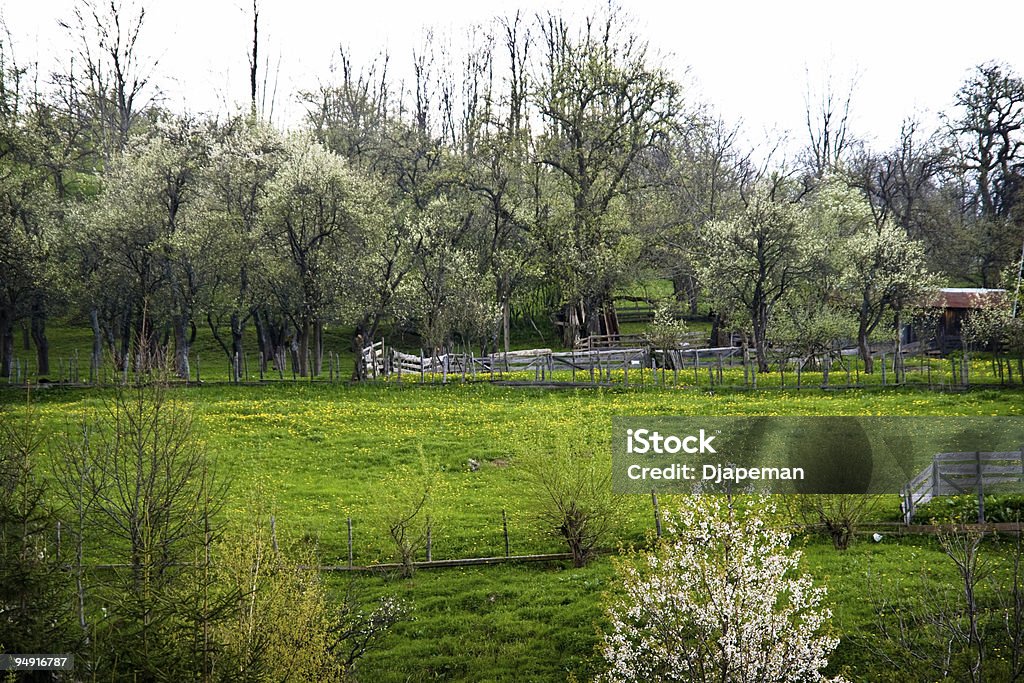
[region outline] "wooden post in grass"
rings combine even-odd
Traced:
[[[510,543],[506,511],[503,507],[502,512],[503,530],[505,546],[505,556],[508,557],[510,556]]]
[[[197,384],[201,382],[200,371],[200,357],[197,353],[196,360],[196,380]]]
[[[420,365],[420,383],[423,384],[425,380],[425,352],[423,348],[421,348]]]
[[[659,505],[655,489],[652,488],[651,494],[656,534],[657,538],[661,538],[662,534],[662,529]]]
[[[882,387],[886,386],[887,382],[887,375],[886,358],[885,353],[881,353],[881,371]]]
[[[698,373],[699,359],[699,351],[695,349],[694,352],[694,371],[695,385],[699,388],[699,377]]]
[[[353,534],[352,517],[347,517],[348,559],[348,566],[350,569],[353,565]]]

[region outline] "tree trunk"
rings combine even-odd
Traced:
[[[103,342],[102,331],[99,320],[99,313],[97,308],[92,307],[89,313],[90,323],[92,331],[92,347],[90,361],[91,367],[95,375],[94,379],[98,382],[98,371],[102,362]]]
[[[681,303],[685,302],[690,315],[697,315],[698,307],[698,289],[696,281],[691,273],[677,273],[672,279],[674,299]]]
[[[308,357],[311,326],[309,320],[303,320],[297,334],[297,365],[299,377],[307,377],[309,372]]]
[[[243,337],[243,330],[240,317],[237,311],[234,311],[230,317],[231,347],[231,355],[232,359],[237,358],[244,358]]]
[[[768,362],[766,338],[767,336],[767,315],[763,313],[753,319],[753,327],[755,350],[759,373],[768,373]]]
[[[175,372],[179,378],[187,380],[190,378],[190,365],[189,361],[190,341],[190,328],[188,316],[183,314],[174,316],[173,323],[173,330],[175,345]]]
[[[312,373],[314,377],[322,375],[323,341],[323,324],[321,320],[317,320],[313,326],[313,342],[312,365]]]
[[[902,351],[902,318],[900,310],[898,308],[895,312],[895,320],[894,320],[896,331],[894,361],[894,367],[893,368],[896,379],[896,383],[901,383],[905,380],[904,373]]]
[[[36,346],[38,377],[44,377],[50,373],[49,360],[49,344],[45,329],[45,315],[40,306],[33,304],[30,322],[31,335]]]
[[[276,360],[275,349],[272,343],[263,317],[258,309],[252,308],[252,315],[255,327],[257,339],[257,345],[262,358],[262,370],[266,372],[268,362],[274,360],[276,369]]]
[[[502,324],[503,342],[504,350],[507,355],[510,351],[510,304],[507,292],[502,301]]]
[[[12,315],[7,308],[0,308],[0,377],[8,378],[11,376],[14,352],[14,339]]]
[[[574,348],[581,337],[582,324],[577,304],[573,303],[563,305],[562,344],[567,348]]]
[[[858,333],[858,346],[859,354],[864,364],[864,371],[869,374],[873,372],[873,360],[868,340],[868,334],[862,327]]]

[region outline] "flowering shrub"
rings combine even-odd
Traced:
[[[609,667],[599,681],[653,681],[793,682],[826,680],[821,672],[839,639],[820,633],[831,613],[822,603],[826,589],[812,586],[810,575],[798,574],[799,552],[788,550],[789,534],[770,528],[766,522],[775,509],[762,499],[744,511],[725,498],[710,495],[690,497],[669,527],[671,535],[656,552],[647,556],[639,568],[631,563],[619,567],[624,589],[607,609],[611,626],[604,636],[602,651]]]

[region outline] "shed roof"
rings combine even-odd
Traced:
[[[943,288],[938,291],[933,303],[936,308],[961,309],[979,309],[992,307],[1000,303],[1006,295],[1006,289],[974,288]]]

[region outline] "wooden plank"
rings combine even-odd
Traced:
[[[572,553],[552,553],[552,554],[505,556],[440,560],[420,561],[412,563],[415,568],[420,569],[490,565],[510,563],[545,562],[572,560]],[[399,563],[383,563],[374,565],[363,566],[327,565],[316,567],[319,571],[328,572],[361,571],[394,571],[399,570],[404,566]]]
[[[966,461],[974,462],[976,458],[976,454],[972,452],[937,453],[933,458],[942,462],[949,461]],[[1004,452],[982,452],[980,456],[982,460],[1012,460],[1017,461],[1021,459],[1021,451],[1006,451]]]
[[[982,460],[981,469],[983,475],[990,474],[1014,474],[1021,476],[1021,472],[1020,465],[1016,463],[1010,464],[996,464]],[[953,464],[941,464],[941,472],[947,475],[970,474],[976,474],[977,467],[977,463],[957,463]]]

